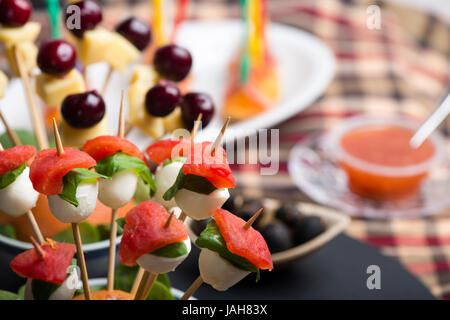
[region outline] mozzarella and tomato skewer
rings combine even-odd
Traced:
[[[115,257],[116,222],[117,210],[131,201],[136,191],[138,179],[142,179],[150,188],[154,193],[155,189],[153,180],[144,155],[140,151],[136,146],[124,138],[125,125],[124,118],[124,95],[122,91],[122,96],[119,120],[119,125],[118,136],[101,136],[87,141],[82,148],[86,152],[92,156],[97,162],[96,171],[110,178],[110,180],[101,180],[99,190],[99,200],[104,204],[112,209],[110,247],[108,274],[108,290],[113,290]]]
[[[95,166],[96,162],[91,156],[79,150],[71,148],[63,148],[55,119],[53,117],[53,125],[56,144],[56,148],[43,150],[38,153],[30,168],[30,178],[35,189],[41,193],[47,196],[49,207],[52,214],[60,221],[64,223],[71,223],[78,256],[85,295],[90,301],[90,292],[86,267],[79,228],[79,223],[91,215],[95,209],[98,191],[98,179],[106,177],[92,171],[89,169]]]
[[[173,271],[188,255],[191,249],[191,245],[187,229],[183,223],[177,219],[172,219],[174,212],[170,215],[163,206],[151,199],[140,204],[129,211],[125,217],[125,222],[123,235],[119,250],[119,258],[122,264],[129,266],[134,266],[137,264],[145,270],[136,299],[145,299],[150,289],[158,274]]]
[[[0,143],[0,209],[7,214],[17,218],[22,215],[26,214],[35,236],[40,243],[44,243],[44,239],[36,221],[31,211],[36,205],[39,193],[35,191],[29,177],[29,169],[26,163],[34,157],[36,151],[34,147],[29,145],[23,146],[16,146],[5,151]]]
[[[75,245],[66,243],[60,243],[47,238],[47,241],[40,245],[31,237],[34,247],[16,256],[10,264],[10,266],[19,276],[27,278],[24,296],[25,300],[71,300],[77,288],[78,278],[76,268],[72,267],[74,259],[75,249]]]
[[[175,198],[176,205],[182,209],[181,220],[184,220],[186,215],[195,220],[202,220],[210,217],[216,209],[220,208],[226,201],[229,197],[228,188],[235,188],[235,182],[226,158],[226,153],[224,149],[219,146],[229,122],[228,119],[214,143],[209,142],[195,143],[191,143],[186,159],[179,172],[173,185],[163,194],[163,199],[167,201]]]
[[[187,300],[200,286],[204,282],[209,284],[217,290],[224,291],[237,283],[252,272],[257,272],[257,281],[259,277],[259,270],[273,270],[273,265],[270,252],[264,239],[260,233],[250,226],[262,211],[262,208],[247,222],[228,211],[223,209],[219,209],[214,212],[213,219],[208,224],[204,231],[200,235],[195,244],[201,248],[201,252],[199,258],[199,265],[200,275],[186,291],[181,300]]]

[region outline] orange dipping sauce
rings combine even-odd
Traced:
[[[416,193],[431,167],[430,165],[436,153],[434,142],[427,140],[417,149],[410,147],[409,142],[415,131],[410,128],[400,125],[379,123],[381,124],[369,124],[351,129],[340,136],[338,161],[341,167],[347,172],[350,189],[355,193],[364,197],[379,200],[388,200],[401,198]]]

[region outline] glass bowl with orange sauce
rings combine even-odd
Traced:
[[[366,115],[347,118],[328,131],[300,140],[290,151],[288,164],[289,174],[296,186],[311,199],[321,204],[332,207],[354,216],[375,219],[410,218],[428,216],[442,211],[450,207],[450,160],[445,141],[437,131],[417,151],[409,147],[409,139],[421,124],[405,116],[401,117],[378,118]]]
[[[347,174],[349,188],[355,193],[363,197],[378,200],[391,200],[410,196],[418,191],[422,182],[428,175],[429,171],[441,161],[443,153],[442,147],[443,143],[436,133],[430,137],[419,148],[413,148],[409,145],[409,141],[414,134],[418,127],[417,123],[407,119],[398,117],[392,118],[374,118],[366,116],[358,116],[345,121],[330,132],[329,148],[338,164]]]

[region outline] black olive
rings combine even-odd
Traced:
[[[250,219],[260,208],[263,208],[263,203],[259,200],[252,200],[246,199],[242,205],[242,206],[236,209],[236,214],[244,220],[246,221]],[[258,227],[257,226],[262,217],[262,215],[260,215],[255,221],[253,225],[254,227]]]
[[[303,217],[296,219],[293,224],[294,241],[295,245],[299,245],[304,243],[316,237],[325,231],[325,227],[320,217],[314,216],[303,216]]]
[[[288,204],[284,204],[276,210],[275,215],[276,218],[289,225],[293,224],[301,215],[300,211],[296,208],[295,204],[291,203],[286,203]]]
[[[269,249],[273,253],[279,252],[292,248],[293,244],[292,238],[288,228],[280,221],[273,220],[272,222],[268,224],[261,228],[261,233],[264,238],[265,239]]]

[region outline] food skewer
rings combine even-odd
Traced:
[[[145,300],[146,298],[150,293],[154,283],[158,277],[158,273],[146,271],[141,266],[140,269],[144,270],[137,293],[136,292],[135,300]],[[164,226],[165,229],[169,228],[171,222],[173,217],[175,214],[175,208],[170,209],[170,215],[167,220]]]
[[[259,276],[259,269],[265,269],[272,270],[273,266],[270,253],[264,239],[259,232],[251,227],[254,222],[262,212],[263,208],[261,208],[246,222],[240,218],[225,210],[219,208],[214,214],[214,219],[209,222],[206,228],[207,232],[214,234],[214,238],[221,238],[220,242],[226,243],[222,250],[228,252],[227,258],[223,257],[220,251],[215,251],[217,246],[208,246],[208,236],[203,236],[203,232],[196,241],[196,245],[202,249],[199,259],[199,264],[200,274],[184,293],[180,300],[188,300],[204,282],[213,286],[216,290],[223,291],[234,285],[241,280],[251,272],[257,272],[257,280]],[[246,264],[234,264],[230,263],[235,256]],[[246,240],[248,243],[241,243]],[[237,247],[234,244],[239,243]]]
[[[85,260],[84,253],[82,246],[82,242],[79,227],[79,222],[71,223],[72,227],[73,235],[76,248],[80,265],[80,269],[83,285],[84,292],[87,300],[91,299],[90,289],[88,279],[87,269]],[[64,156],[65,152],[62,144],[55,118],[53,118],[53,124],[55,140],[57,152],[58,156],[60,157]]]
[[[39,227],[33,214],[30,207],[26,212],[26,215],[32,229],[34,236],[36,237],[40,244],[44,243],[44,239]],[[21,144],[19,139],[14,131],[10,126],[6,119],[0,111],[0,117],[3,123],[10,138],[13,142],[15,146],[21,146]],[[31,201],[30,205],[34,206],[36,202],[38,195],[34,189],[31,188],[29,191],[37,194],[36,198],[36,199],[31,199]],[[0,142],[0,151],[4,150]]]
[[[112,208],[111,216],[110,233],[110,244],[108,261],[107,284],[107,290],[111,292],[114,288],[114,274],[116,251],[117,225],[116,221],[118,212],[118,208]],[[117,137],[124,138],[125,125],[124,112],[124,90],[122,90],[121,97],[121,101],[119,115],[119,121],[118,132]]]

